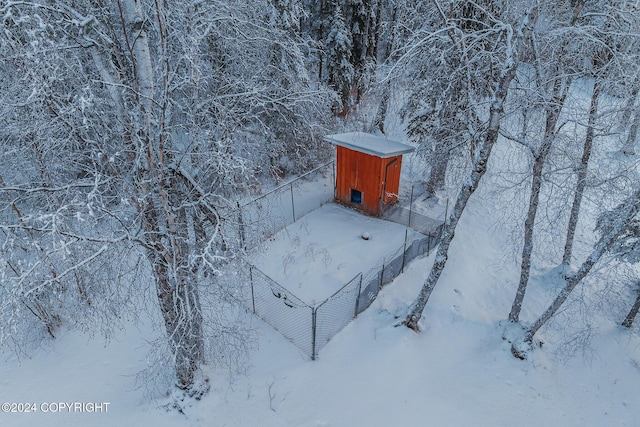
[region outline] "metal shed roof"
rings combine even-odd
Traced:
[[[383,158],[393,157],[411,152],[416,149],[411,146],[379,136],[362,132],[350,132],[339,134],[329,135],[324,137],[325,140],[333,144],[368,154]]]

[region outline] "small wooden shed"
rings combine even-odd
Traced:
[[[402,159],[402,155],[414,151],[414,147],[379,136],[362,132],[351,132],[342,134],[328,135],[324,139],[336,146],[336,192],[335,197],[338,202],[358,209],[369,215],[380,216],[383,212],[385,207],[394,203],[398,200],[398,196]]]

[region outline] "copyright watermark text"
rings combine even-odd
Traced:
[[[110,402],[44,402],[40,403],[32,402],[5,402],[0,405],[1,412],[6,413],[32,413],[36,412],[55,413],[107,413],[109,410]]]

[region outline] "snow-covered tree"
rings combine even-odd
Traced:
[[[380,29],[385,32],[385,37],[383,37],[381,43],[384,47],[381,55],[378,55],[380,63],[378,65],[379,68],[385,67],[386,63],[395,61],[395,57],[394,52],[401,41],[400,39],[401,27],[407,24],[404,19],[407,9],[405,1],[394,0],[390,2],[388,11],[389,17],[387,22],[381,23]],[[391,80],[390,76],[386,76],[383,80],[376,112],[371,125],[372,129],[380,132],[384,134],[385,130],[385,123],[391,92]],[[380,16],[383,14],[384,8],[380,12]]]
[[[294,34],[299,34],[300,30],[300,24],[305,12],[301,0],[271,0],[271,6],[269,12],[269,18],[267,22],[270,26],[290,31]]]
[[[543,173],[547,159],[558,137],[562,123],[560,119],[574,76],[569,62],[565,59],[571,49],[571,44],[575,42],[575,34],[570,30],[575,24],[576,18],[582,9],[583,4],[578,1],[574,7],[564,4],[564,8],[559,10],[558,5],[540,12],[546,17],[552,17],[556,19],[548,19],[549,23],[542,28],[534,29],[531,48],[532,76],[529,83],[528,74],[523,72],[520,84],[525,100],[521,105],[523,117],[528,121],[539,112],[542,128],[538,132],[529,122],[522,125],[527,131],[522,133],[520,141],[531,154],[533,160],[532,164],[530,193],[528,207],[524,223],[524,235],[518,286],[508,318],[512,322],[518,322],[530,275],[536,222],[543,182]],[[535,136],[530,138],[532,132]]]
[[[623,120],[629,120],[624,118],[632,109],[628,103],[634,100],[633,89],[637,79],[638,55],[633,51],[640,41],[635,30],[640,23],[634,7],[623,2],[589,2],[584,8],[584,17],[576,15],[577,26],[579,31],[574,38],[574,48],[572,53],[577,59],[574,69],[576,73],[594,81],[590,104],[588,108],[588,117],[581,159],[576,169],[577,181],[570,213],[562,261],[563,265],[568,266],[572,259],[575,234],[582,201],[587,188],[587,172],[595,138],[599,129],[601,133],[607,133],[611,125],[599,125],[599,104],[602,93],[614,93],[621,84],[625,88],[631,81],[631,93],[622,112]],[[633,151],[634,142],[627,139],[622,151]],[[638,125],[631,124],[628,137],[635,141],[634,131]]]
[[[526,358],[526,350],[531,344],[535,335],[558,311],[566,301],[576,287],[589,273],[598,262],[608,253],[613,253],[634,262],[640,261],[640,236],[638,232],[640,221],[640,190],[633,191],[624,201],[614,208],[605,212],[599,216],[596,228],[600,237],[590,254],[574,272],[566,276],[564,285],[555,299],[526,331],[523,341],[514,342],[512,346],[512,352],[514,356],[522,359]]]
[[[454,237],[456,228],[469,199],[476,190],[486,171],[488,162],[493,146],[497,140],[504,113],[504,106],[519,64],[536,20],[533,6],[518,4],[511,9],[505,10],[500,19],[496,19],[491,28],[486,31],[475,32],[467,35],[466,44],[476,42],[492,46],[493,50],[486,50],[486,56],[481,69],[473,76],[478,79],[482,76],[488,80],[488,90],[491,96],[488,102],[488,117],[482,128],[482,137],[478,146],[473,149],[471,169],[459,192],[453,209],[446,221],[431,270],[403,323],[403,324],[417,332],[420,318],[432,292],[438,282],[439,278],[447,263],[449,247]]]
[[[333,11],[329,23],[329,30],[325,41],[327,62],[326,66],[329,86],[335,90],[340,96],[341,106],[334,107],[334,111],[340,115],[344,115],[349,111],[352,106],[352,99],[351,92],[354,81],[355,74],[354,67],[351,61],[352,57],[352,37],[346,26],[342,10],[338,1],[334,0],[332,4]]]
[[[350,33],[352,41],[352,49],[351,60],[354,70],[354,84],[355,96],[354,103],[358,103],[362,94],[370,85],[373,78],[377,56],[380,19],[380,0],[346,0],[344,4],[346,23]]]
[[[426,185],[427,194],[431,196],[443,189],[450,160],[456,156],[471,158],[476,147],[481,141],[484,121],[476,107],[490,96],[490,72],[486,67],[493,62],[492,53],[495,48],[491,34],[509,8],[492,1],[474,2],[436,2],[422,13],[427,17],[421,21],[421,25],[407,42],[397,67],[406,72],[403,77],[413,82],[408,88],[407,102],[403,110],[403,115],[407,120],[407,134],[418,146],[418,152],[428,160],[430,167]]]
[[[220,265],[233,255],[234,239],[223,232],[229,198],[270,161],[266,134],[287,135],[292,146],[313,138],[315,112],[326,115],[325,93],[311,88],[305,75],[299,43],[285,30],[267,25],[268,13],[261,1],[198,2],[186,5],[140,0],[121,0],[114,2],[77,1],[72,5],[46,0],[33,2],[10,2],[0,6],[0,55],[3,59],[0,76],[2,106],[0,110],[2,191],[4,200],[0,214],[2,271],[0,343],[22,348],[34,324],[53,335],[60,324],[73,325],[80,312],[86,324],[101,315],[107,324],[122,315],[123,310],[139,311],[141,299],[153,288],[171,353],[177,387],[196,397],[209,388],[200,368],[205,362],[214,363],[225,359],[225,349],[241,341],[237,324],[224,311],[237,300],[237,291],[219,276]],[[293,148],[289,153],[293,162],[300,160]],[[203,297],[214,302],[203,307]]]
[[[318,62],[318,80],[328,84],[338,95],[341,100],[342,108],[334,109],[337,114],[344,115],[359,102],[362,94],[370,85],[373,80],[380,34],[380,26],[382,2],[378,0],[332,0],[308,1],[303,2],[306,14],[302,22],[303,33],[317,42],[317,49],[313,50],[310,60]],[[349,87],[347,92],[347,78]]]
[[[636,283],[635,290],[637,295],[635,300],[631,308],[622,323],[621,322],[622,326],[629,328],[631,327],[637,315],[640,310],[640,286]]]

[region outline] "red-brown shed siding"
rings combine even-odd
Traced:
[[[359,209],[371,215],[379,215],[380,200],[386,203],[392,203],[396,201],[399,187],[401,164],[401,156],[382,158],[343,147],[337,145],[336,198],[339,202]],[[362,192],[362,203],[355,203],[351,201],[351,189]]]
[[[379,216],[386,205],[397,202],[399,189],[402,155],[414,151],[413,147],[379,136],[362,132],[350,132],[325,136],[325,140],[336,146],[336,201],[354,207],[370,215]]]

